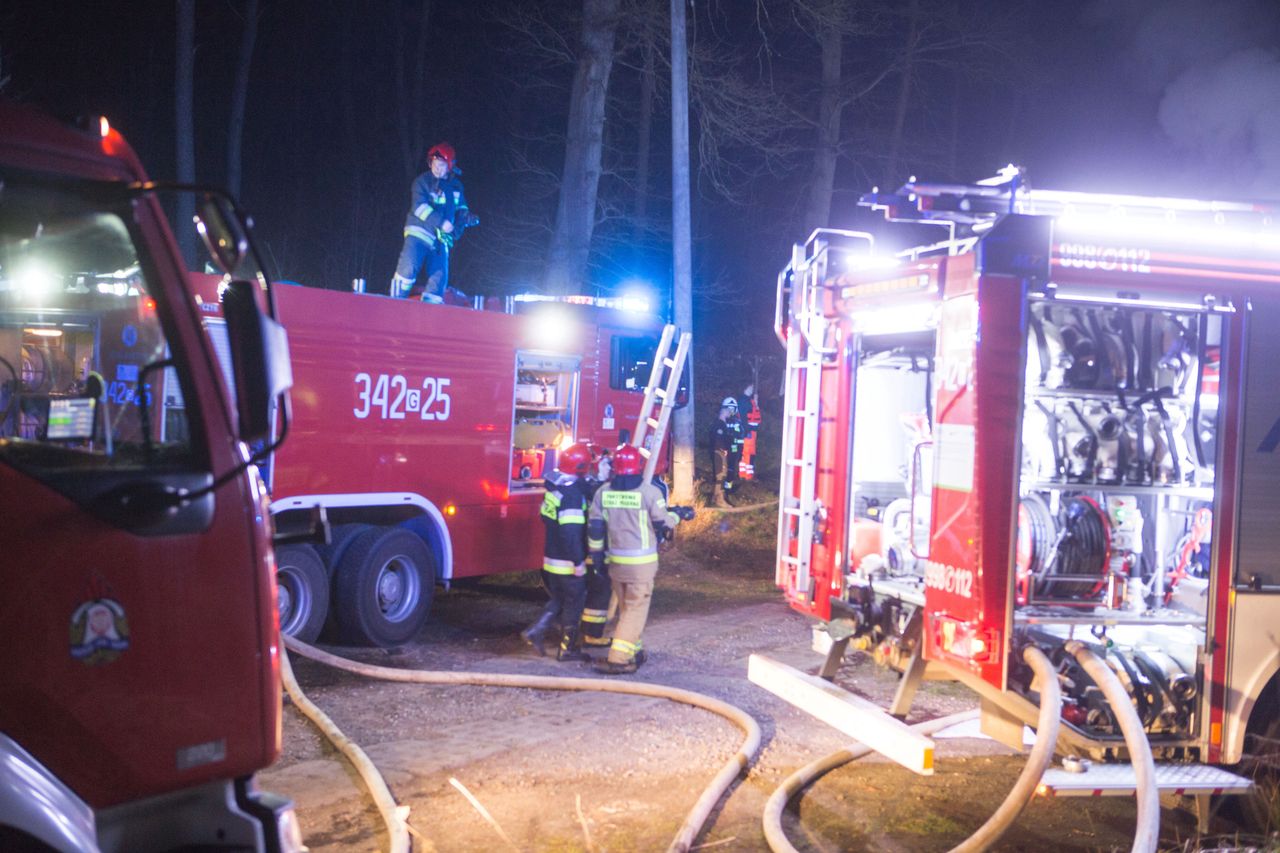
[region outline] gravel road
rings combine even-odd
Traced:
[[[659,699],[504,688],[407,685],[363,679],[294,658],[296,674],[304,690],[380,767],[398,801],[410,807],[409,823],[439,851],[664,850],[705,785],[742,740],[734,725],[707,712]],[[645,643],[650,659],[633,678],[695,690],[735,704],[754,716],[763,728],[763,746],[752,769],[731,792],[698,841],[703,849],[767,851],[759,820],[767,796],[795,768],[848,744],[846,738],[747,681],[747,658],[756,651],[813,672],[822,661],[810,648],[810,621],[788,609],[773,587],[772,551],[759,546],[775,515],[766,510],[730,515],[701,512],[678,547],[665,553]],[[970,736],[938,739],[936,775],[922,778],[875,757],[838,769],[815,784],[785,820],[790,839],[802,850],[944,851],[975,830],[998,805],[1022,766],[1023,759],[986,739]],[[395,650],[325,648],[363,661],[404,668],[591,676],[589,668],[539,657],[517,637],[541,607],[543,594],[532,576],[501,576],[438,595],[430,624],[414,643]],[[286,701],[283,757],[261,779],[264,787],[295,798],[307,844],[315,852],[385,849],[386,840],[375,812],[343,761]],[[1131,799],[1035,801],[999,850],[1128,850],[1135,816]],[[862,657],[848,661],[839,678],[842,684],[883,704],[892,694],[896,677]],[[911,722],[975,706],[974,696],[953,684],[928,682],[916,700]],[[1194,819],[1183,813],[1165,810],[1165,843],[1177,850],[1194,835]],[[496,830],[449,781],[458,779],[491,814]]]

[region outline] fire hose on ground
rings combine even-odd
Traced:
[[[571,677],[399,669],[362,663],[331,654],[285,636],[285,645],[291,651],[316,662],[368,677],[401,682],[450,686],[490,686],[548,690],[609,692],[666,699],[710,711],[727,719],[744,732],[744,739],[736,753],[728,759],[705,789],[685,819],[668,850],[683,853],[689,850],[712,811],[728,789],[753,759],[760,745],[761,731],[757,722],[746,712],[723,701],[691,691],[643,682]],[[407,829],[402,811],[395,804],[380,777],[369,789],[389,827],[393,853],[407,849]],[[286,686],[300,709],[305,706],[297,699],[301,694],[290,674]],[[405,837],[405,847],[396,847],[396,838]],[[359,770],[360,762],[353,759],[363,779],[366,774]],[[380,786],[387,796],[374,791]]]
[[[953,853],[968,853],[989,849],[1014,822],[1029,802],[1053,757],[1057,741],[1061,712],[1061,694],[1056,671],[1047,657],[1035,646],[1027,645],[1023,656],[1038,678],[1041,698],[1036,740],[1023,770],[1010,792],[995,813],[972,835],[953,849]],[[763,817],[763,827],[767,842],[774,853],[797,853],[782,831],[782,815],[788,802],[799,792],[826,773],[872,752],[871,747],[857,746],[835,752],[799,769],[785,780],[767,801]],[[916,724],[912,728],[919,733],[929,735],[975,716],[977,712],[964,712]]]

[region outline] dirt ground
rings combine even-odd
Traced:
[[[440,851],[515,849],[525,851],[644,851],[665,849],[702,790],[743,739],[733,724],[708,712],[654,698],[500,688],[407,685],[363,679],[295,658],[295,672],[305,692],[376,762],[399,802],[410,807],[409,823]],[[815,672],[822,659],[810,649],[810,622],[787,607],[773,586],[773,507],[729,513],[704,511],[681,532],[681,543],[664,553],[645,643],[651,657],[633,678],[702,692],[737,705],[755,717],[763,729],[763,745],[749,773],[732,789],[697,842],[702,849],[767,851],[760,818],[767,796],[794,769],[848,744],[846,738],[746,680],[747,657],[755,651]],[[971,736],[938,738],[936,775],[923,778],[874,756],[837,769],[808,789],[785,816],[785,832],[800,850],[934,851],[948,849],[976,829],[995,810],[1021,769],[1024,759],[986,739]],[[539,611],[545,596],[532,576],[500,576],[438,594],[430,623],[415,643],[390,651],[328,647],[336,653],[385,666],[442,670],[592,676],[590,669],[537,656],[517,636]],[[386,849],[386,837],[353,772],[286,700],[283,757],[260,778],[264,787],[294,798],[307,844],[316,852]],[[1036,800],[997,850],[1127,850],[1132,842],[1135,808],[1131,798]],[[1213,826],[1225,837],[1200,844],[1190,813],[1164,809],[1162,849],[1235,849],[1233,827],[1221,820]],[[845,687],[885,704],[892,695],[896,677],[863,658],[848,661],[839,679]],[[953,684],[927,682],[916,700],[912,722],[975,706],[973,695]],[[487,810],[508,840],[450,783],[456,778]]]

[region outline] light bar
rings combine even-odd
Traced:
[[[545,302],[579,305],[637,313],[648,313],[651,308],[649,301],[643,297],[632,295],[617,297],[595,297],[587,295],[555,295],[536,293],[523,293],[512,296],[513,301],[530,303]]]

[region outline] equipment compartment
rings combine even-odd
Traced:
[[[580,377],[580,359],[576,357],[534,352],[518,352],[516,358],[516,376],[513,403],[511,490],[541,488],[545,473],[555,468],[557,452],[572,443],[576,434],[576,410]]]

